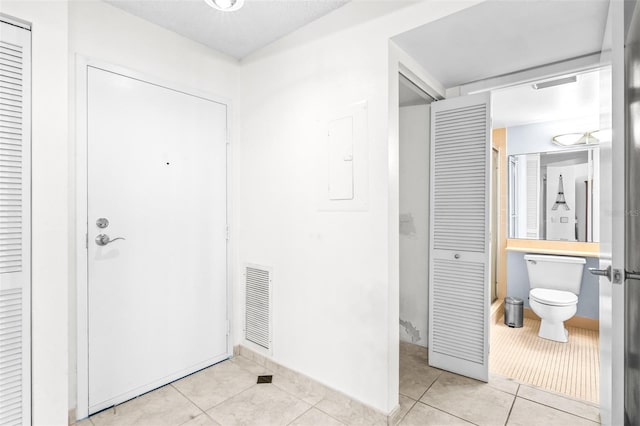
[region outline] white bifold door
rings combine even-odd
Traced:
[[[227,293],[226,176],[227,106],[221,103],[99,68],[87,67],[87,115],[88,237],[88,396],[89,414],[141,394],[228,357]]]
[[[490,156],[491,150],[490,93],[442,100],[431,104],[431,201],[430,218],[431,226],[429,284],[429,363],[433,366],[484,381],[488,381],[490,249]]]
[[[31,289],[31,211],[30,207],[31,193],[31,175],[30,98],[31,34],[29,30],[0,21],[0,425],[31,425],[31,355],[30,311]]]

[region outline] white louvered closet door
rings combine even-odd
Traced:
[[[30,210],[30,31],[0,21],[0,425],[30,425]]]
[[[431,207],[430,216],[432,236],[430,243],[429,318],[429,364],[436,367],[487,382],[488,378],[490,243],[490,130],[490,94],[481,94],[440,101],[432,104],[431,127]]]

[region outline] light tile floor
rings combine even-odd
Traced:
[[[408,425],[597,425],[599,419],[597,406],[557,395],[496,376],[486,384],[427,366],[427,349],[415,345],[400,343],[400,408],[392,420],[372,409],[349,399],[310,380],[268,363],[264,366],[244,356],[238,356],[95,415],[79,423],[80,426],[137,425],[162,426],[273,425],[317,426],[401,424]],[[273,374],[273,384],[255,384],[259,374]]]
[[[496,375],[491,375],[489,383],[484,383],[427,366],[427,349],[412,344],[400,343],[400,390],[402,412],[399,421],[399,425],[472,425],[557,425],[574,426],[599,424],[599,409],[597,405],[549,392]]]

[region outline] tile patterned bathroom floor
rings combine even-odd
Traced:
[[[513,378],[519,381],[570,397],[598,404],[599,400],[599,340],[598,331],[569,327],[569,343],[556,342],[537,337],[541,321],[524,317],[524,326],[520,328],[510,328],[503,323],[502,317],[496,323],[491,325],[491,343],[490,368],[492,373]]]
[[[599,425],[599,418],[597,406],[557,395],[507,379],[495,376],[486,384],[427,366],[427,349],[415,345],[400,343],[400,409],[390,418],[341,394],[271,363],[240,355],[112,408],[103,411],[79,423],[78,426],[140,425],[147,426],[285,425],[300,426],[379,425],[556,425]],[[273,384],[255,384],[259,374],[273,374]]]

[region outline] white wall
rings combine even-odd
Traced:
[[[74,55],[78,53],[146,73],[154,77],[231,98],[238,112],[239,77],[243,80],[242,145],[237,114],[232,118],[232,141],[234,195],[232,239],[235,249],[235,303],[234,330],[236,343],[240,342],[243,316],[241,266],[245,261],[274,265],[275,337],[274,359],[388,413],[397,405],[398,347],[398,161],[397,122],[389,114],[389,105],[397,104],[397,99],[389,100],[389,70],[398,71],[389,64],[389,37],[475,4],[480,1],[425,1],[395,10],[397,3],[353,2],[273,44],[244,61],[240,77],[236,62],[199,45],[100,2],[34,1],[2,0],[1,11],[34,23],[33,69],[33,424],[65,424],[68,408],[75,407],[75,358],[76,242],[82,238],[75,234],[75,142],[73,138],[75,97]],[[318,144],[317,121],[331,110],[365,99],[368,103],[368,201],[366,211],[319,213],[314,188],[320,167],[315,161]]]
[[[67,423],[68,389],[68,259],[66,248],[69,239],[68,226],[68,107],[67,1],[20,1],[2,0],[0,12],[31,22],[32,26],[32,384],[32,423],[38,425],[58,425]]]
[[[428,279],[429,247],[429,189],[430,151],[429,147],[430,111],[429,105],[400,107],[400,166],[400,289],[400,340],[427,347],[428,343]]]
[[[182,88],[203,91],[212,95],[225,98],[231,102],[232,112],[231,120],[232,146],[237,141],[239,93],[239,66],[236,60],[120,10],[100,1],[73,1],[69,7],[69,70],[72,87],[70,98],[70,108],[73,113],[76,99],[75,85],[76,55],[82,56],[127,68],[144,74],[155,80]],[[76,244],[71,244],[71,276],[70,287],[71,311],[69,320],[70,334],[70,368],[71,372],[69,408],[76,408],[76,309]],[[70,183],[71,193],[71,231],[75,229],[75,144],[74,139],[69,150],[71,169]],[[83,245],[84,235],[74,234],[73,241]],[[71,114],[71,127],[75,130],[75,114]]]
[[[389,37],[468,6],[476,2],[421,2],[368,22],[335,32],[323,33],[323,25],[340,14],[348,15],[375,2],[353,2],[303,29],[305,42],[295,33],[244,60],[241,74],[242,122],[241,170],[237,170],[239,190],[239,227],[234,234],[239,239],[238,277],[244,262],[271,265],[274,271],[274,328],[273,359],[343,392],[381,411],[389,412],[397,405],[399,288],[398,259],[398,178],[397,137],[389,132]],[[320,163],[323,135],[321,124],[332,111],[362,100],[368,101],[368,202],[366,211],[319,212],[315,188],[326,167]],[[241,342],[244,307],[239,302],[235,308],[236,342]],[[237,285],[235,300],[243,301],[243,285]],[[319,35],[315,38],[306,36],[315,30]]]

